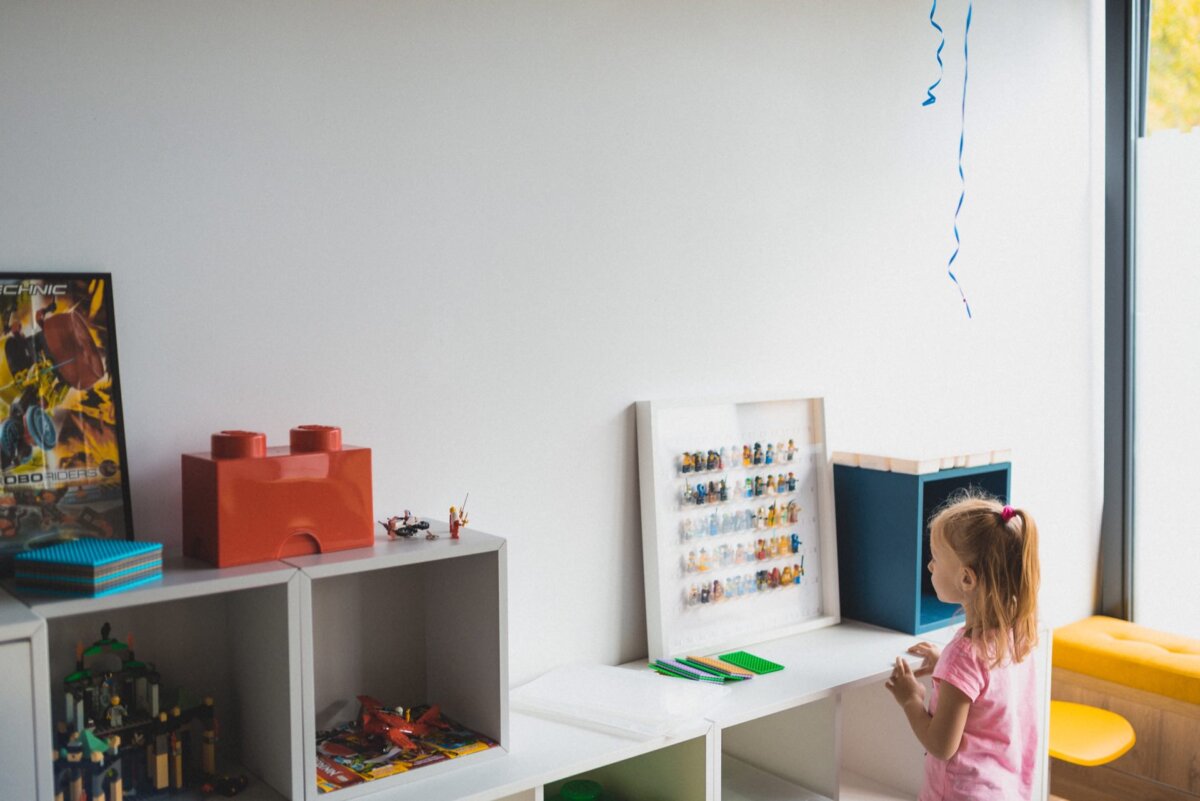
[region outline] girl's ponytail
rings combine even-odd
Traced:
[[[1015,510],[1021,533],[1019,545],[1019,580],[1015,582],[1014,591],[1013,635],[1014,661],[1022,661],[1037,643],[1037,617],[1036,613],[1037,597],[1040,581],[1040,568],[1038,556],[1038,535],[1036,522],[1023,511]]]

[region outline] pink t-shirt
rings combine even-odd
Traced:
[[[930,700],[930,713],[936,712],[941,682],[948,682],[968,697],[971,703],[959,748],[947,761],[926,754],[924,786],[919,801],[1017,801],[1031,798],[1033,776],[1038,757],[1036,674],[1031,656],[1018,663],[1007,662],[996,668],[989,668],[986,661],[980,658],[972,642],[960,631],[943,651],[933,672],[933,689]]]

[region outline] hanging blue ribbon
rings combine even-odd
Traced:
[[[968,42],[974,2],[969,2],[964,35],[964,73],[960,125],[960,137],[958,151],[958,173],[960,177],[961,191],[954,215],[953,230],[956,245],[947,265],[947,273],[959,292],[969,320],[972,316],[970,306],[962,287],[954,273],[952,267],[960,251],[961,241],[957,225],[957,221],[965,199],[965,176],[963,166],[963,157],[965,134],[965,108],[968,78],[969,56]],[[936,0],[934,0],[930,13],[930,22],[943,36],[936,53],[940,71],[943,67],[941,52],[945,43],[944,31],[934,20],[936,9]],[[921,105],[928,106],[936,102],[936,98],[932,90],[943,80],[940,73],[939,78],[927,91],[928,97]]]
[[[969,58],[968,47],[968,41],[973,9],[973,3],[969,3],[964,35],[964,74],[960,126],[960,138],[958,152],[958,171],[962,187],[959,200],[955,211],[953,229],[956,245],[955,249],[948,262],[947,273],[958,289],[968,317],[972,317],[969,303],[963,291],[962,287],[951,268],[959,253],[961,242],[957,226],[957,220],[965,199],[965,178],[962,161],[965,135],[965,106],[967,90]]]
[[[935,16],[937,5],[937,0],[933,0],[933,2],[929,16],[930,23],[935,30],[941,35],[941,39],[935,55],[939,68],[939,76],[935,82],[927,89],[927,98],[922,105],[927,106],[934,104],[937,99],[932,91],[941,83],[944,72],[944,66],[941,55],[945,42],[944,29],[935,21]]]

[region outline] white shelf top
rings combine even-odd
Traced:
[[[28,609],[22,602],[0,589],[0,642],[12,640],[29,638],[42,621]]]
[[[915,636],[848,620],[837,625],[748,646],[745,651],[783,665],[785,670],[757,676],[750,680],[731,684],[732,693],[708,711],[706,717],[723,728],[759,718],[823,698],[853,686],[886,680],[896,656],[904,656],[915,667],[921,660],[905,654],[907,648],[923,640],[945,642],[953,635],[954,628],[941,629],[925,635]]]
[[[162,579],[136,588],[100,597],[62,597],[23,592],[11,582],[5,582],[5,588],[16,595],[38,616],[49,619],[217,594],[287,583],[296,572],[295,568],[282,562],[273,561],[223,568],[217,568],[197,560],[181,557],[164,559]]]
[[[386,789],[368,797],[381,800],[419,797],[423,801],[491,801],[653,751],[696,737],[706,736],[711,724],[698,722],[696,727],[667,738],[660,737],[645,739],[600,731],[513,711],[510,721],[512,747],[509,753],[470,765],[466,764],[409,784]],[[335,801],[341,793],[326,796]]]
[[[428,540],[422,532],[408,538],[388,539],[380,537],[372,547],[338,551],[322,554],[286,558],[286,563],[300,569],[310,577],[320,578],[387,568],[398,567],[500,550],[506,542],[503,538],[466,527],[460,531],[460,539],[450,539],[448,523],[432,522],[429,531],[439,535],[437,539]]]

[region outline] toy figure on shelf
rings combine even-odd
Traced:
[[[419,748],[408,735],[424,735],[430,733],[434,728],[449,729],[448,723],[443,722],[438,705],[432,706],[415,720],[411,720],[411,710],[406,711],[399,707],[393,710],[387,708],[379,701],[369,696],[359,695],[357,697],[361,705],[360,726],[365,733],[384,737],[403,750],[415,751]]]
[[[452,539],[459,539],[459,534],[460,528],[465,527],[468,523],[468,517],[465,509],[467,501],[469,498],[469,492],[463,502],[462,506],[456,511],[455,507],[451,506],[449,512],[449,521],[450,535]]]
[[[405,510],[403,516],[390,516],[387,521],[379,521],[386,531],[389,540],[400,538],[409,538],[421,531],[429,529],[430,525],[427,521],[423,521],[413,515],[409,510]]]

